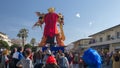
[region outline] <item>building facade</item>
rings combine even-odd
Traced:
[[[1,32],[0,33],[0,40],[6,41],[10,47],[12,45],[11,41],[6,34],[5,34]]]
[[[12,44],[22,45],[22,40],[21,39],[17,39],[13,38],[15,39],[11,39]]]
[[[93,38],[86,38],[78,40],[72,43],[74,44],[73,47],[74,45],[73,49],[75,52],[79,52],[83,53],[89,46],[89,44],[92,39]]]
[[[92,37],[92,40],[90,41],[90,45],[88,46],[100,49],[108,49],[109,52],[111,52],[117,49],[120,49],[120,24],[115,26],[102,31],[89,36],[90,37]]]

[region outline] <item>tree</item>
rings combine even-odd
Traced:
[[[25,44],[24,49],[28,48],[32,48],[32,45],[30,44]]]
[[[12,44],[14,45],[11,45],[10,50],[14,50],[12,49],[17,48],[21,45],[16,44]]]
[[[35,37],[34,39],[33,37],[30,42],[33,46],[35,45],[36,41]]]
[[[0,40],[0,48],[5,48],[9,49],[9,46],[7,42],[2,40]]]
[[[21,29],[17,35],[17,37],[21,38],[22,40],[22,45],[24,46],[25,45],[25,41],[28,36],[28,30],[24,28],[22,29]]]
[[[36,52],[38,47],[39,46],[33,46],[32,49],[33,52]]]

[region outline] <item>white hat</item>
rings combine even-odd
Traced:
[[[47,53],[48,54],[52,54],[50,50],[47,50],[46,54]]]

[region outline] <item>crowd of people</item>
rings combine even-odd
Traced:
[[[88,66],[82,58],[82,55],[80,53],[74,52],[64,52],[61,50],[56,51],[58,52],[53,51],[52,52],[49,48],[44,51],[41,50],[43,49],[39,49],[35,52],[32,52],[30,48],[23,49],[25,48],[22,47],[17,47],[19,48],[14,48],[14,50],[13,50],[9,53],[10,52],[6,49],[3,50],[0,55],[0,68],[87,68],[87,66]],[[116,53],[107,54],[101,53],[103,52],[99,53],[102,59],[102,63],[108,65],[109,65],[110,60],[112,60],[113,66],[113,68],[119,68],[120,66],[119,67],[120,63],[120,55],[118,51],[116,51]]]
[[[9,53],[9,51],[6,49],[3,50],[0,56],[1,56],[0,59],[1,57],[0,63],[1,61],[0,66],[1,66],[0,68],[74,68],[72,67],[76,68],[80,68],[78,67],[82,68],[82,64],[83,60],[80,58],[80,54],[76,53],[68,52],[64,52],[61,50],[56,51],[58,52],[52,51],[51,52],[49,48],[44,51],[43,51],[40,49],[39,48],[36,52],[32,52],[30,48],[28,48],[24,49],[23,47],[19,47],[17,48],[13,48],[15,49],[11,51],[11,53]]]

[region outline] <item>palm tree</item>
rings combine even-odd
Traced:
[[[25,45],[25,41],[28,36],[28,29],[22,28],[24,29],[20,29],[19,34],[18,32],[17,37],[21,38],[22,40],[22,45]]]
[[[35,37],[34,39],[33,37],[30,42],[33,46],[35,45],[36,41]]]

